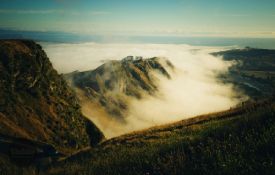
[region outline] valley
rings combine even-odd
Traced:
[[[68,83],[76,92],[81,104],[83,113],[90,117],[91,120],[95,122],[108,136],[116,136],[124,132],[122,126],[127,124],[127,117],[129,117],[129,106],[133,100],[140,100],[149,96],[158,96],[158,92],[159,78],[171,79],[171,74],[174,70],[173,64],[164,58],[151,58],[147,59],[139,58],[133,58],[131,55],[119,61],[113,60],[106,63],[100,66],[94,70],[82,72],[74,72],[64,75],[64,76]],[[115,128],[115,125],[118,129],[109,132],[107,131],[110,127]]]
[[[0,175],[275,175],[275,169],[275,0],[233,0],[229,1],[221,0],[70,0],[1,0],[0,7]]]
[[[30,175],[43,174],[57,175],[66,174],[115,174],[162,174],[226,174],[272,174],[274,170],[275,118],[274,89],[274,51],[270,50],[248,48],[216,52],[211,54],[227,61],[236,61],[234,65],[230,67],[227,74],[223,72],[217,75],[218,80],[223,84],[233,84],[236,91],[240,91],[248,96],[249,100],[244,101],[229,109],[218,112],[211,112],[201,115],[195,115],[190,118],[129,132],[125,134],[106,139],[99,122],[115,120],[108,127],[120,123],[127,122],[128,105],[130,100],[141,100],[146,97],[154,97],[159,95],[158,83],[162,78],[167,82],[172,81],[174,72],[178,68],[167,58],[155,57],[146,59],[129,57],[121,60],[112,60],[107,62],[95,69],[86,71],[77,71],[61,75],[53,68],[46,54],[39,45],[32,41],[26,40],[0,40],[0,85],[1,89],[0,112],[0,174],[26,174]],[[83,109],[88,108],[97,118],[88,118]]]
[[[247,47],[243,49],[239,49],[217,52],[212,54],[216,56],[222,56],[225,61],[236,61],[236,64],[229,69],[229,74],[225,75],[221,75],[222,81],[226,82],[230,82],[234,84],[237,88],[243,91],[251,98],[255,98],[268,97],[275,93],[275,88],[275,51],[266,49],[257,49]]]

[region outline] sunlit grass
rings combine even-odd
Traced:
[[[215,119],[197,124],[169,130],[144,132],[144,134],[139,133],[139,136],[127,136],[115,139],[102,144],[96,149],[84,152],[58,164],[49,169],[49,172],[53,174],[152,174],[263,174],[272,174],[275,170],[274,162],[275,156],[275,129],[274,106],[270,105],[266,105],[252,110],[248,110],[246,113],[229,118]]]

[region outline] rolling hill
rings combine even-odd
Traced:
[[[47,173],[54,175],[65,174],[113,174],[111,175],[121,174],[206,174],[273,174],[275,169],[274,163],[275,159],[275,139],[274,135],[275,131],[275,107],[274,97],[269,99],[256,102],[247,102],[236,108],[227,111],[199,116],[175,123],[135,132],[105,141],[93,149],[80,152],[57,163],[48,169]]]
[[[273,94],[274,94],[275,90],[275,50],[263,49],[259,49],[247,47],[246,48],[229,50],[213,53],[211,55],[222,57],[226,61],[234,61],[235,65],[230,68],[228,73],[220,76],[220,79],[225,82],[234,84],[237,89],[244,92],[246,94],[251,98],[255,99],[264,97],[268,97]]]

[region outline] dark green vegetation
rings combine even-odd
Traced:
[[[40,151],[32,151],[38,149],[35,145],[30,150],[29,143],[35,142],[39,142],[51,145],[57,150],[62,153],[67,154],[88,146],[98,144],[104,137],[94,124],[85,118],[81,113],[77,98],[72,90],[68,86],[62,76],[57,73],[53,68],[47,56],[40,46],[32,41],[2,40],[0,42],[0,135],[0,155],[4,154],[7,156],[22,154],[27,155],[35,154]],[[1,164],[6,161],[1,161],[0,168],[0,174],[4,174],[3,167],[8,165]],[[31,141],[29,142],[20,143],[20,137]],[[15,142],[10,141],[9,137],[14,138]],[[47,151],[47,149],[42,149],[42,151]]]
[[[218,56],[222,56],[224,60],[229,61],[234,61],[237,63],[229,69],[229,74],[221,75],[221,79],[226,82],[230,82],[236,86],[239,89],[243,91],[252,98],[267,97],[273,94],[275,90],[275,50],[257,49],[247,47],[244,49],[237,49],[213,53],[213,55]]]
[[[127,110],[129,101],[129,98],[142,98],[146,94],[154,95],[157,91],[157,78],[154,74],[158,74],[169,79],[171,74],[167,73],[174,68],[170,61],[163,58],[154,57],[149,59],[136,58],[129,56],[121,60],[117,60],[109,61],[94,70],[82,72],[75,72],[65,75],[65,77],[71,86],[78,92],[83,92],[78,94],[83,103],[89,101],[103,107],[106,112],[113,117],[116,117],[123,121],[125,116],[127,116]],[[84,93],[84,97],[80,97],[83,95]]]
[[[130,134],[112,139],[104,142],[94,149],[81,152],[58,163],[49,168],[48,173],[53,174],[132,174],[226,174],[273,174],[275,171],[275,108],[274,98],[256,103],[247,103],[240,107],[226,111],[218,113],[201,116],[176,123]]]

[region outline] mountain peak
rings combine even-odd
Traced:
[[[129,103],[129,99],[134,98],[138,99],[142,98],[146,95],[154,95],[158,90],[158,78],[157,74],[168,79],[172,78],[169,72],[173,71],[174,67],[171,62],[164,58],[159,58],[157,57],[145,59],[141,57],[128,56],[121,60],[111,60],[93,70],[82,72],[75,72],[65,75],[67,80],[77,92],[81,92],[80,98],[82,101],[89,101],[103,107],[108,114],[118,119],[123,121],[126,115]]]

